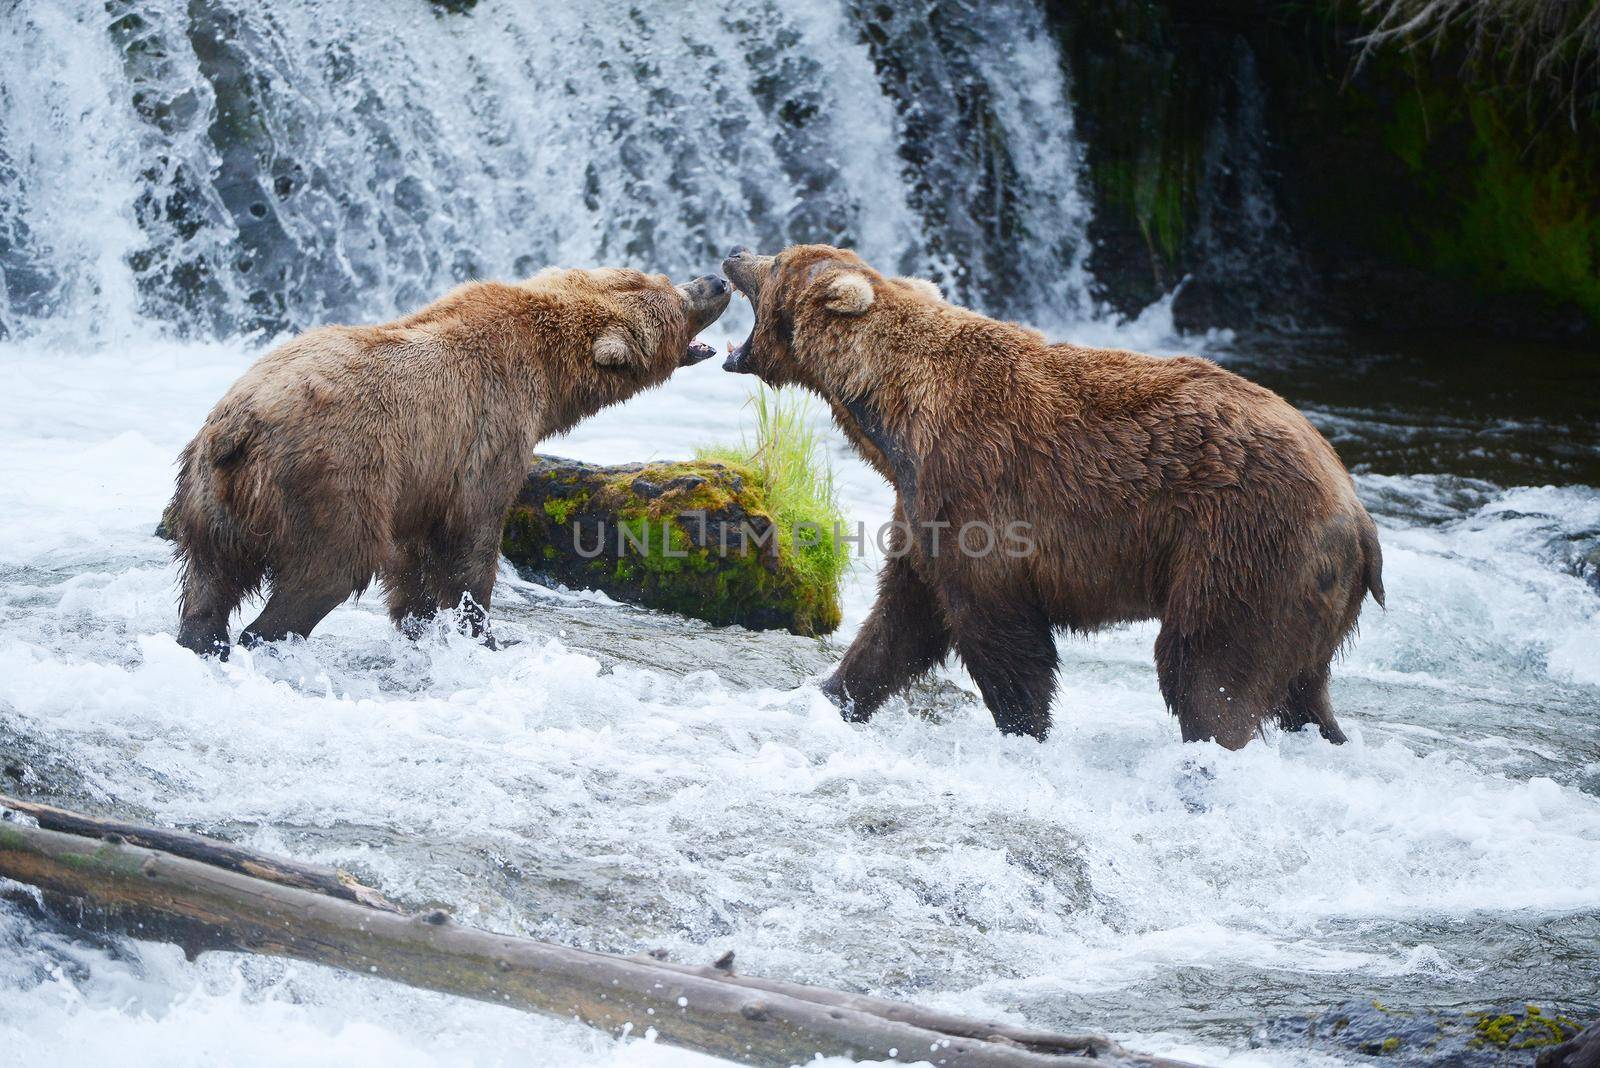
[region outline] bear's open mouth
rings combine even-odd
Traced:
[[[757,256],[742,246],[734,248],[723,262],[723,274],[731,284],[734,292],[748,300],[753,311],[758,311],[762,289],[767,278],[773,269],[774,258]],[[756,370],[753,349],[756,327],[753,323],[750,335],[736,347],[730,344],[724,364],[725,371],[740,373],[760,373]]]
[[[725,371],[740,373],[754,373],[750,365],[750,352],[756,330],[754,322],[749,335],[736,347],[730,340],[723,366]],[[753,311],[756,306],[756,300],[740,285],[739,280],[730,276],[735,293],[749,300]]]
[[[746,338],[744,342],[736,346],[729,342],[726,356],[723,367],[727,371],[739,373],[747,372],[748,349],[753,339],[753,329],[751,336]]]
[[[714,347],[707,343],[696,340],[690,342],[680,365],[686,367],[699,363],[714,356],[715,352]]]

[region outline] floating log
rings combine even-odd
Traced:
[[[658,1040],[742,1063],[777,1068],[809,1062],[815,1055],[927,1062],[950,1068],[1086,1068],[1106,1065],[1183,1068],[1175,1062],[1133,1054],[1103,1036],[1060,1034],[964,1018],[882,999],[733,974],[731,955],[700,969],[646,957],[622,957],[462,927],[441,910],[409,915],[346,893],[354,881],[341,874],[308,887],[294,881],[313,868],[189,834],[94,818],[0,797],[0,803],[25,817],[0,823],[0,875],[36,888],[71,921],[146,939],[177,943],[191,956],[209,949],[281,956],[581,1022],[615,1035],[655,1033]]]

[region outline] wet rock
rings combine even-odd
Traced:
[[[777,527],[754,474],[731,464],[705,460],[605,467],[552,457],[540,457],[508,515],[502,551],[521,571],[547,584],[602,591],[618,600],[686,615],[718,625],[737,624],[755,630],[783,629],[799,635],[827,635],[839,625],[840,611],[836,582],[803,565],[804,546]]]
[[[1497,1068],[1548,1063],[1565,1067],[1582,1061],[1547,1060],[1541,1053],[1570,1049],[1578,1057],[1580,1024],[1566,1015],[1531,1004],[1502,1012],[1400,1011],[1376,1001],[1348,1003],[1315,1017],[1288,1017],[1272,1021],[1251,1036],[1252,1048],[1299,1049],[1336,1056],[1355,1054],[1394,1065],[1445,1066],[1452,1068]]]
[[[1179,329],[1302,326],[1321,321],[1390,330],[1432,329],[1592,343],[1600,330],[1600,298],[1590,252],[1595,223],[1597,139],[1580,135],[1593,124],[1594,96],[1507,85],[1506,71],[1463,68],[1463,54],[1478,53],[1464,19],[1422,47],[1404,35],[1373,47],[1373,5],[1113,0],[1102,4],[1043,4],[1072,74],[1074,117],[1091,211],[1087,265],[1094,297],[1131,316],[1182,282],[1170,306]],[[1484,48],[1480,55],[1508,61],[1512,50]]]
[[[0,722],[0,793],[26,799],[60,805],[92,806],[101,800],[85,780],[84,775],[71,758],[44,741],[19,733],[16,725]],[[127,810],[143,817],[145,811],[131,807]]]
[[[1537,1068],[1600,1068],[1600,1022],[1591,1025],[1576,1037],[1559,1045],[1547,1049],[1540,1053],[1536,1061]]]
[[[1600,545],[1596,545],[1584,551],[1580,551],[1574,566],[1575,573],[1584,579],[1596,592],[1600,594]]]

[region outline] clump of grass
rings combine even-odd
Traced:
[[[773,391],[761,386],[751,400],[757,423],[755,442],[706,446],[696,449],[696,458],[744,466],[756,475],[762,496],[778,527],[778,548],[806,580],[835,591],[849,565],[849,553],[835,532],[849,533],[838,499],[833,470],[813,419],[810,397],[795,391]]]

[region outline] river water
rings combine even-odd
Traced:
[[[1263,1019],[1365,998],[1404,1008],[1540,1004],[1593,1018],[1600,942],[1600,597],[1599,380],[1592,357],[1456,338],[1178,336],[1160,303],[1131,323],[1098,317],[1086,285],[1066,78],[1029,5],[931,4],[924,38],[902,25],[893,56],[866,31],[875,11],[844,3],[714,5],[725,17],[691,22],[676,5],[640,3],[600,18],[485,3],[465,20],[423,12],[383,23],[304,0],[263,21],[232,5],[141,4],[135,32],[122,5],[21,5],[1,25],[0,273],[0,746],[7,788],[237,838],[257,847],[350,868],[408,905],[446,905],[463,922],[621,953],[656,948],[693,963],[736,949],[741,969],[1056,1027],[1108,1030],[1136,1048],[1220,1064],[1303,1065],[1303,1053],[1249,1045]],[[511,647],[491,653],[446,631],[413,644],[392,633],[376,597],[339,608],[309,641],[207,663],[175,646],[175,569],[151,531],[170,490],[174,458],[210,405],[277,332],[331,317],[376,318],[475,272],[502,276],[541,262],[629,262],[697,272],[736,239],[773,245],[806,235],[852,241],[883,266],[938,275],[960,298],[1076,340],[1210,355],[1295,400],[1338,446],[1383,534],[1389,610],[1369,604],[1333,687],[1348,746],[1274,732],[1238,753],[1182,744],[1155,686],[1151,624],[1062,640],[1056,731],[1047,743],[998,736],[958,667],[866,725],[845,725],[813,684],[838,649],[703,628],[502,576],[495,607]],[[706,1058],[304,965],[79,939],[0,904],[0,1044],[21,1063],[87,1062],[690,1065]],[[548,444],[547,451],[603,462],[686,456],[696,444],[751,432],[746,380],[705,364]],[[828,439],[848,513],[871,524],[888,517],[892,497],[835,432]],[[907,117],[908,98],[941,94],[994,127],[992,159],[951,151],[961,131]],[[847,577],[845,642],[872,603],[871,554]],[[266,100],[225,138],[229,94]],[[1009,20],[1011,42],[973,50],[987,19]],[[385,49],[417,57],[403,72],[381,70]],[[743,336],[737,309],[711,337]],[[1004,196],[940,199],[954,185]],[[261,138],[248,159],[217,148]]]

